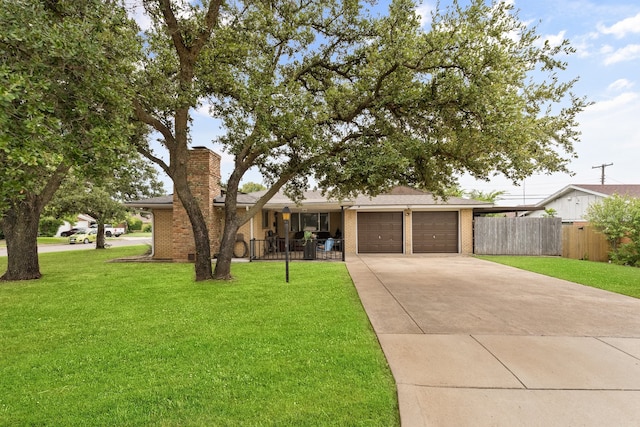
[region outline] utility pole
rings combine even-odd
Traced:
[[[613,163],[608,163],[610,164],[604,164],[597,166],[593,166],[592,169],[595,169],[600,168],[601,170],[601,185],[604,185],[605,181],[605,168],[609,166],[613,165]]]

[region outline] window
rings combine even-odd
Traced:
[[[303,231],[307,230],[316,231],[329,231],[329,213],[308,213],[292,213],[291,218],[291,231]]]
[[[262,228],[264,229],[269,228],[269,211],[267,210],[262,210]]]

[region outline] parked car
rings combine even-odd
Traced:
[[[68,237],[72,235],[77,233],[77,232],[82,229],[76,228],[71,228],[71,229],[61,232],[60,235],[62,237]]]
[[[118,237],[123,234],[125,233],[125,229],[121,227],[114,227],[110,224],[105,224],[104,227],[104,233],[106,237]],[[90,227],[93,229],[97,229],[97,224],[92,224]]]
[[[97,229],[91,229],[89,230],[84,230],[83,232],[79,232],[69,237],[69,244],[81,243],[83,244],[92,243],[96,241],[97,237]]]

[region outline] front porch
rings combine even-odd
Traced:
[[[289,260],[294,261],[310,261],[314,260],[331,261],[345,261],[344,244],[344,239],[338,238],[330,238],[326,239],[314,239],[307,241],[303,239],[289,239],[288,244],[288,252]],[[249,257],[250,261],[277,260],[284,261],[287,254],[287,241],[281,237],[274,236],[263,240],[251,239],[249,243]]]

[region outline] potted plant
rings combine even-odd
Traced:
[[[308,260],[314,260],[316,257],[316,252],[315,235],[310,231],[304,231],[303,242],[304,251],[303,255],[303,259]]]

